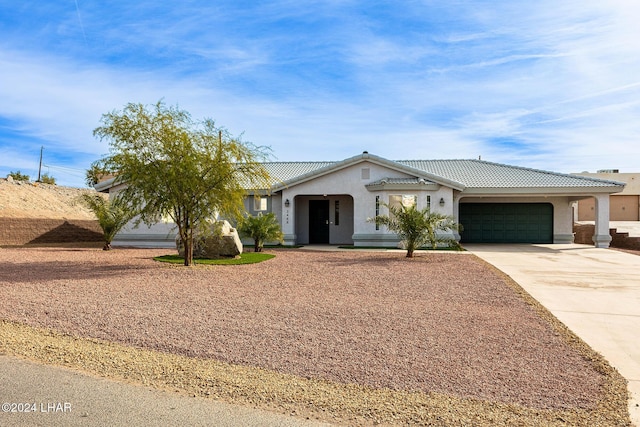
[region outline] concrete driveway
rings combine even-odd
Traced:
[[[640,256],[609,249],[601,249],[590,246],[573,244],[566,245],[468,244],[465,248],[507,274],[590,346],[605,357],[627,380],[631,398],[629,406],[632,423],[640,427]]]

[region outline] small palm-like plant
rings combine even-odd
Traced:
[[[90,209],[95,215],[103,232],[105,243],[102,250],[110,250],[112,241],[115,236],[136,214],[122,198],[115,196],[110,200],[98,194],[85,193],[81,197],[82,203]]]
[[[439,244],[445,244],[451,247],[457,247],[458,243],[455,239],[439,235],[437,231],[458,230],[462,227],[454,221],[453,217],[433,212],[428,208],[418,210],[415,205],[405,206],[392,206],[384,204],[389,210],[390,215],[381,215],[367,220],[385,226],[391,231],[395,232],[399,235],[407,250],[406,257],[412,258],[415,250],[428,244],[435,250]]]
[[[254,241],[254,252],[261,252],[265,241],[277,241],[281,242],[283,238],[283,234],[280,226],[274,213],[269,213],[265,215],[259,212],[257,216],[248,215],[241,220],[238,225],[238,229],[241,235],[245,237],[251,237]]]

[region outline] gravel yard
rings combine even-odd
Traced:
[[[572,421],[568,414],[580,413],[575,420],[608,420],[608,425],[625,425],[626,398],[623,379],[604,362],[502,274],[469,253],[428,253],[411,260],[392,252],[316,252],[300,250],[279,250],[275,259],[254,265],[178,267],[154,262],[150,258],[168,251],[121,249],[105,252],[93,249],[23,248],[0,250],[0,319],[38,328],[48,328],[68,336],[119,343],[129,347],[187,357],[191,360],[212,360],[322,382],[424,396],[450,396],[458,402],[480,402],[480,407],[504,406],[546,417],[545,424]],[[303,406],[315,416],[319,416],[308,402]],[[282,401],[296,400],[282,391]],[[421,422],[430,423],[427,408]],[[519,419],[519,425],[537,425],[535,418],[530,424]],[[376,419],[390,424],[393,417]],[[373,422],[360,413],[360,421]],[[344,423],[349,414],[340,414]]]

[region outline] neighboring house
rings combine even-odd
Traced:
[[[396,246],[398,237],[366,219],[388,212],[383,204],[417,204],[418,208],[429,207],[433,211],[453,216],[464,228],[461,235],[451,234],[462,242],[515,243],[573,243],[573,204],[582,199],[594,197],[596,229],[593,239],[597,247],[608,247],[611,238],[609,234],[609,195],[623,190],[625,183],[550,172],[476,160],[415,160],[393,161],[366,152],[342,161],[330,162],[271,162],[265,164],[273,179],[273,187],[249,194],[244,203],[248,213],[274,212],[281,223],[285,244],[351,244],[357,246]],[[124,229],[114,240],[114,245],[151,246],[171,245],[173,237],[169,232],[170,224],[157,224],[156,228]],[[114,191],[113,179],[96,185],[98,191]]]
[[[621,192],[610,195],[610,221],[640,221],[640,173],[620,173],[616,170],[602,170],[595,173],[582,172],[575,175],[608,180],[613,180],[626,183],[625,187]],[[595,200],[591,198],[581,200],[577,203],[577,207],[574,220],[578,221],[595,221]]]

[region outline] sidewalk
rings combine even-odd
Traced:
[[[627,380],[631,399],[629,406],[632,423],[640,427],[640,256],[608,249],[599,249],[592,246],[572,244],[563,245],[469,244],[465,248],[509,275],[515,281],[596,351],[603,355]]]
[[[6,427],[31,426],[63,427],[88,426],[177,426],[260,427],[264,426],[301,427],[329,426],[323,423],[241,406],[224,403],[210,399],[191,397],[167,391],[136,386],[83,374],[69,369],[40,364],[0,354],[0,426]],[[12,410],[24,412],[6,412]]]

